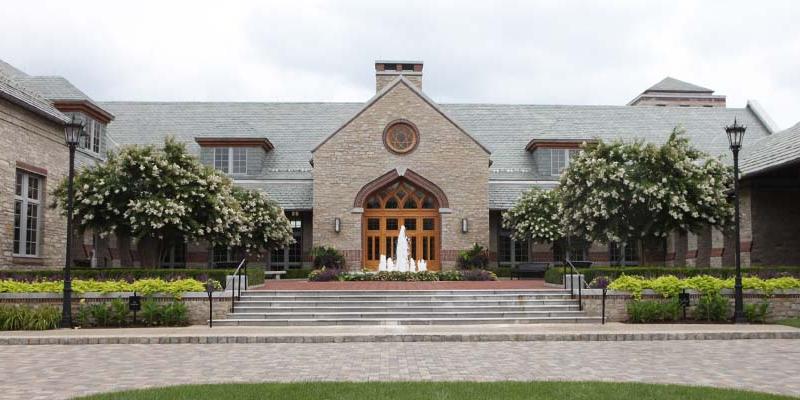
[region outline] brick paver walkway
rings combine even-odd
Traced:
[[[543,279],[483,281],[454,281],[432,282],[310,282],[306,280],[270,280],[266,281],[264,285],[257,287],[251,287],[251,289],[284,290],[466,290],[539,289],[546,289]]]
[[[57,399],[83,394],[142,387],[172,385],[182,383],[333,380],[365,381],[386,380],[558,380],[569,379],[687,384],[737,388],[800,395],[800,346],[797,340],[744,340],[736,341],[584,342],[412,343],[252,344],[178,345],[0,346],[0,399]]]

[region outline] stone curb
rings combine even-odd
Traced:
[[[288,335],[284,336],[274,335],[218,335],[152,336],[86,336],[64,337],[0,337],[0,345],[84,345],[107,344],[243,344],[266,343],[337,343],[360,342],[464,342],[541,341],[657,341],[680,340],[742,340],[765,339],[800,339],[800,330],[795,331],[729,332],[709,332],[701,333],[683,332],[669,333],[665,332],[649,333],[607,333],[543,334],[398,334],[376,335]]]

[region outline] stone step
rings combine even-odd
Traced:
[[[364,295],[396,295],[400,294],[411,295],[437,296],[444,295],[536,295],[559,294],[569,294],[569,291],[561,289],[522,289],[490,290],[478,289],[470,290],[466,289],[454,290],[271,290],[261,289],[259,290],[243,290],[241,295],[272,296],[328,296],[332,295],[341,296]]]
[[[543,317],[521,318],[418,318],[396,319],[365,318],[345,319],[234,319],[214,320],[214,326],[318,326],[341,325],[458,325],[487,324],[526,324],[549,323],[600,323],[600,317],[572,316],[568,317]]]
[[[536,311],[578,311],[579,307],[577,303],[564,305],[500,306],[392,306],[346,306],[326,305],[310,307],[294,306],[282,306],[278,307],[262,306],[254,306],[237,303],[235,309],[236,313],[304,313],[327,312],[345,312],[354,313],[377,312],[449,312],[470,311],[493,312],[513,312]]]
[[[579,311],[532,311],[510,312],[484,312],[478,311],[472,312],[463,310],[455,312],[398,312],[394,311],[384,312],[365,312],[361,313],[345,312],[328,312],[294,313],[275,312],[263,313],[254,313],[236,312],[228,315],[228,319],[264,319],[271,320],[292,319],[319,319],[323,320],[332,319],[429,319],[488,318],[506,319],[525,318],[575,317],[584,315]]]
[[[433,302],[467,300],[539,300],[572,299],[568,293],[558,294],[533,295],[527,294],[512,295],[480,294],[428,295],[388,294],[364,295],[302,295],[292,296],[284,295],[280,296],[266,295],[259,295],[255,296],[248,293],[243,293],[239,300],[246,301],[318,301],[322,302],[341,301],[422,301]]]
[[[577,300],[565,299],[557,300],[549,299],[537,300],[466,300],[444,301],[362,301],[355,300],[341,301],[290,301],[278,301],[244,300],[235,302],[237,308],[241,306],[248,307],[324,307],[328,306],[333,307],[435,307],[470,307],[493,306],[546,306],[569,305],[577,305]]]

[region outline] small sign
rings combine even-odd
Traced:
[[[690,305],[690,297],[689,293],[683,292],[679,294],[679,302],[682,308],[683,307],[689,307]]]
[[[134,295],[129,297],[129,310],[133,312],[140,311],[141,309],[141,297],[135,294]]]

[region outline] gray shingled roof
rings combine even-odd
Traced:
[[[546,182],[540,181],[490,181],[488,186],[489,208],[493,210],[505,210],[511,208],[525,191],[535,188],[546,190],[550,190],[558,186],[558,181],[552,181]]]
[[[627,140],[639,139],[655,143],[664,143],[675,126],[683,126],[694,146],[710,154],[728,156],[728,146],[724,128],[736,118],[748,126],[747,141],[755,141],[767,136],[768,132],[749,108],[716,108],[694,107],[506,105],[498,104],[441,104],[440,108],[491,151],[492,166],[490,176],[491,181],[515,180],[538,181],[553,179],[538,173],[534,158],[524,149],[532,138]],[[117,116],[109,126],[108,133],[119,144],[160,144],[168,134],[186,143],[193,152],[200,152],[194,138],[204,136],[267,137],[276,147],[266,155],[262,176],[254,178],[270,180],[287,179],[311,179],[311,149],[361,109],[364,103],[262,103],[108,102],[99,104]],[[500,186],[491,189],[490,203],[497,208],[507,207],[522,190],[515,186]],[[292,201],[287,189],[273,189],[276,197],[286,195],[287,202]],[[305,196],[311,198],[310,189],[297,189]]]
[[[241,181],[236,183],[240,186],[265,192],[268,196],[279,204],[286,210],[307,210],[313,208],[313,180],[265,180],[263,181]]]
[[[51,100],[83,100],[92,101],[88,96],[63,77],[57,76],[27,76],[15,79],[24,85],[40,94],[44,97]]]
[[[10,78],[13,79],[27,77],[28,75],[22,71],[0,59],[0,75],[5,75]]]
[[[785,130],[762,139],[749,146],[743,146],[742,154],[740,164],[742,177],[750,176],[792,163],[800,162],[800,122],[794,126]],[[745,138],[750,134],[750,128],[748,127]]]
[[[52,121],[60,123],[68,122],[69,118],[53,107],[49,101],[43,98],[37,93],[12,79],[0,70],[0,96],[20,106],[38,114]]]
[[[684,92],[707,93],[713,93],[713,90],[680,80],[670,77],[666,77],[666,78],[647,89],[646,92]]]

